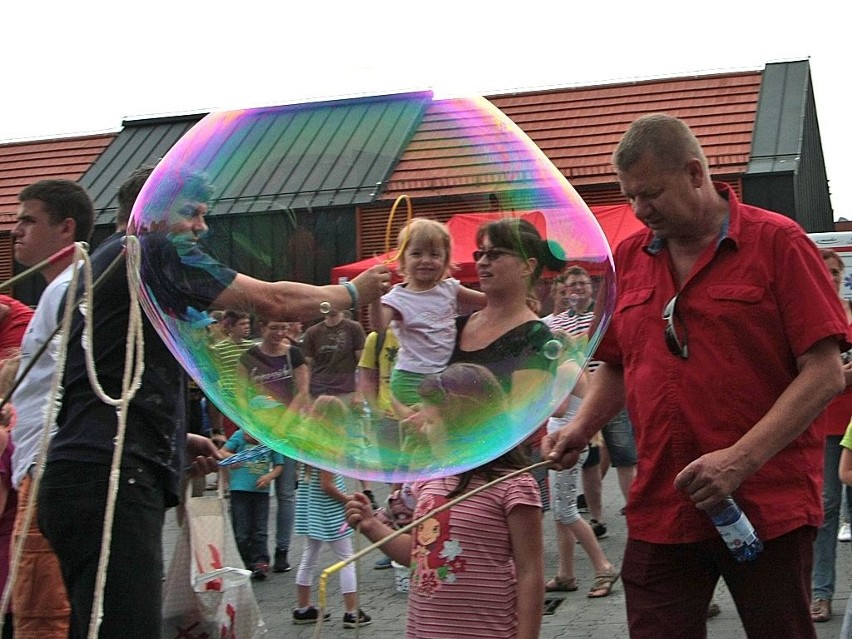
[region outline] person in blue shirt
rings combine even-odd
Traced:
[[[275,478],[281,475],[284,463],[283,455],[274,451],[270,451],[248,461],[230,466],[229,472],[231,512],[232,524],[237,545],[242,558],[247,568],[251,570],[253,579],[262,580],[268,576],[270,558],[268,548],[268,526],[270,494],[270,486]],[[224,455],[228,457],[259,445],[258,441],[240,428],[231,436],[222,449]]]

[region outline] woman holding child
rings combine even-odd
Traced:
[[[408,638],[450,636],[461,622],[469,633],[492,637],[530,638],[539,636],[544,588],[544,577],[540,494],[530,474],[520,475],[461,503],[416,528],[411,536],[394,540],[386,550],[393,557],[412,566],[412,590],[409,595]],[[544,267],[561,268],[564,264],[554,257],[534,226],[518,218],[507,218],[484,225],[477,234],[476,266],[486,307],[456,321],[457,333],[448,370],[426,377],[419,387],[424,409],[410,420],[433,427],[455,427],[468,418],[497,418],[536,395],[555,378],[556,363],[545,355],[545,346],[553,337],[526,302]],[[457,476],[416,482],[411,489],[417,500],[416,516],[422,516],[436,505],[524,464],[518,448],[480,467]],[[373,541],[389,536],[391,529],[373,518],[367,498],[358,493],[346,506],[347,521]],[[505,576],[497,593],[494,581],[483,576],[498,574]],[[441,574],[452,571],[453,579],[428,579],[430,574]],[[479,553],[479,545],[492,544],[490,551]],[[434,562],[440,558],[446,565],[439,570]]]

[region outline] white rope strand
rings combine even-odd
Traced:
[[[129,403],[141,385],[142,374],[144,370],[142,318],[137,289],[131,276],[139,267],[139,244],[136,236],[125,236],[125,245],[127,264],[127,280],[130,300],[124,375],[122,382],[122,393],[120,398],[114,399],[106,395],[97,378],[91,347],[93,343],[91,311],[85,315],[83,342],[87,369],[92,388],[103,402],[116,407],[118,421],[103,526],[101,547],[88,635],[88,639],[96,639],[103,616],[103,600],[110,554],[115,508],[119,486],[122,454],[126,430],[126,422]],[[86,294],[91,300],[91,271],[88,270],[86,282]]]

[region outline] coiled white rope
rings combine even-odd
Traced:
[[[91,262],[82,244],[77,242],[72,263],[80,265],[73,269],[61,323],[60,339],[56,355],[56,365],[49,392],[42,435],[31,483],[29,499],[14,547],[9,574],[0,603],[0,610],[7,611],[16,579],[27,532],[30,528],[51,436],[51,429],[61,402],[61,383],[64,375],[70,329],[74,311],[79,304],[84,320],[84,333],[82,340],[88,376],[93,389],[101,401],[116,408],[118,423],[110,475],[101,547],[88,635],[88,639],[96,639],[103,616],[103,598],[110,552],[115,507],[118,491],[128,405],[140,386],[144,365],[142,354],[144,345],[141,309],[138,299],[138,291],[130,274],[138,272],[140,255],[138,239],[128,235],[125,239],[128,287],[130,298],[125,367],[120,398],[114,399],[106,394],[98,381],[91,346],[93,342],[92,325],[92,304],[93,286]],[[83,293],[78,301],[75,294],[81,272],[83,277]],[[4,620],[0,614],[0,632]]]
[[[136,287],[131,274],[138,272],[140,252],[138,238],[126,235],[125,240],[127,282],[130,300],[124,371],[121,396],[117,398],[111,398],[105,393],[98,380],[91,348],[93,341],[91,312],[84,314],[84,335],[82,341],[89,380],[98,397],[105,403],[115,407],[118,419],[103,527],[101,547],[88,635],[88,639],[96,639],[103,616],[103,599],[110,554],[115,507],[119,488],[122,455],[126,428],[128,405],[141,385],[144,363],[143,351],[144,345],[142,316]],[[83,304],[91,300],[92,276],[90,265],[85,272],[85,288]]]

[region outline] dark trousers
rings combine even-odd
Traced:
[[[269,563],[268,540],[268,525],[270,494],[265,492],[257,492],[232,490],[230,494],[231,516],[235,539],[241,556],[247,568],[252,568],[259,563]]]
[[[135,467],[122,469],[112,533],[111,549],[104,593],[104,612],[99,634],[99,639],[156,639],[160,637],[163,567],[162,550],[162,531],[165,507],[163,479],[157,472],[147,468]],[[108,488],[109,468],[103,465],[79,462],[58,461],[47,464],[40,487],[38,518],[40,528],[59,558],[71,608],[69,639],[86,639],[93,602]]]
[[[720,538],[687,544],[654,544],[628,539],[622,566],[629,629],[631,639],[703,639],[706,635],[706,613],[719,577],[723,577],[735,603],[747,636],[753,639],[815,639],[816,635],[810,616],[810,585],[813,543],[816,531],[814,527],[803,527],[764,543],[764,549],[754,562],[738,563]]]

